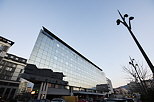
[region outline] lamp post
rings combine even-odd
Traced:
[[[125,19],[126,18],[128,17],[128,14],[125,14],[123,17],[119,11],[118,9],[118,12],[122,20],[118,19],[117,19],[116,23],[117,21],[117,25],[119,25],[121,23],[127,28],[131,35],[138,47],[142,54],[149,66],[154,76],[154,67],[150,60],[146,54],[142,47],[133,33],[131,29],[131,22],[130,21],[134,19],[134,17],[129,17],[129,23],[128,25]]]

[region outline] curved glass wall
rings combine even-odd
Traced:
[[[85,59],[77,53],[72,50],[63,43],[58,40],[54,37],[42,30],[41,30],[35,44],[29,60],[29,63],[34,64],[39,68],[46,68],[51,69],[55,72],[61,72],[67,77],[64,77],[64,80],[69,82],[69,85],[87,88],[91,88],[96,87],[97,84],[106,84],[106,78],[103,71],[102,71],[94,65]]]

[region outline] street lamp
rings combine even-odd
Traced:
[[[131,29],[131,21],[132,19],[133,21],[134,17],[129,17],[129,24],[127,24],[126,20],[124,19],[128,17],[128,14],[124,14],[126,15],[122,16],[119,10],[118,11],[118,12],[122,20],[118,19],[117,19],[116,23],[118,24],[116,25],[120,25],[121,22],[126,28],[127,28],[131,35],[138,47],[142,54],[149,66],[154,76],[154,67],[150,60],[146,54],[142,47],[133,33]]]

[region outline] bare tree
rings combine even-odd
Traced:
[[[129,76],[130,74],[130,79],[134,79],[133,80],[136,84],[137,85],[140,87],[141,88],[139,88],[141,93],[147,94],[147,87],[145,82],[144,81],[146,78],[148,73],[147,69],[143,68],[143,65],[138,64],[135,60],[136,59],[132,59],[130,56],[130,62],[129,63],[130,67],[125,67],[124,65],[123,69]]]
[[[131,68],[129,67],[123,66],[124,73],[125,72],[131,77],[127,78],[132,81],[138,82],[138,79],[136,73],[132,67]]]

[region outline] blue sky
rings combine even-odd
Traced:
[[[127,30],[123,25],[116,26],[116,20],[121,17],[118,14],[117,9],[119,9],[122,14],[128,13],[128,15],[136,17],[132,22],[132,29],[141,44],[154,65],[154,48],[153,44],[154,32],[153,26],[154,22],[154,0],[0,0],[0,35],[9,39],[16,43],[10,48],[9,53],[15,54],[28,59],[32,50],[40,29],[44,26],[60,38],[79,52],[101,68],[102,68],[108,78],[110,78],[115,88],[128,82],[127,75],[122,71],[122,66],[128,66],[129,56],[135,58],[139,62],[149,69],[147,64],[141,54]]]

